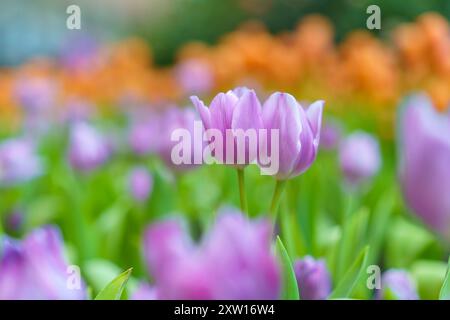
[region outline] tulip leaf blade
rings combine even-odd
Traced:
[[[365,246],[360,253],[352,265],[344,275],[333,291],[327,299],[337,299],[348,298],[350,297],[360,278],[367,263],[368,256],[369,250],[369,246]]]
[[[441,288],[439,296],[439,300],[450,300],[450,257],[449,255],[447,271],[445,276],[443,284]]]
[[[282,299],[287,300],[298,300],[300,299],[298,286],[291,258],[290,258],[286,249],[284,245],[279,236],[277,236],[276,243],[276,252],[278,257],[281,262],[282,270],[283,283],[282,288]]]
[[[132,271],[132,267],[128,269],[115,278],[101,290],[95,298],[95,300],[120,300],[123,292],[130,277]]]

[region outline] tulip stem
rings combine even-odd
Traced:
[[[242,212],[248,215],[248,209],[245,191],[245,182],[244,169],[239,169],[238,167],[237,171],[238,177],[239,190],[240,198],[240,203]]]
[[[273,220],[274,227],[275,225],[277,220],[277,216],[278,208],[281,197],[282,194],[285,187],[286,183],[287,180],[277,180],[275,187],[269,212]]]

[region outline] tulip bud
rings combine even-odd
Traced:
[[[81,123],[81,122],[73,125],[70,132],[69,153],[69,160],[71,165],[76,169],[83,171],[89,171],[94,169],[106,162],[110,154],[110,145],[106,138],[92,126],[86,123]]]
[[[261,105],[254,91],[243,88],[237,88],[236,90],[225,93],[219,93],[213,100],[208,109],[198,97],[194,96],[190,98],[198,111],[209,140],[214,140],[215,147],[212,155],[221,163],[230,164],[241,168],[249,164],[255,160],[257,156],[258,144],[258,132],[263,126],[261,115]],[[248,142],[247,139],[246,133],[248,133]]]
[[[340,147],[339,153],[339,157],[341,169],[348,183],[352,185],[357,185],[371,178],[379,171],[381,164],[381,159],[378,141],[373,136],[361,131],[357,131],[345,138]]]
[[[52,227],[45,227],[32,231],[24,240],[19,241],[4,237],[0,243],[0,300],[27,300],[42,299],[46,300],[63,299],[71,299],[77,300],[86,299],[86,288],[79,275],[75,275],[74,281],[69,281],[68,265],[63,255],[63,244],[58,230]]]
[[[392,269],[383,273],[381,283],[381,290],[377,292],[378,299],[391,300],[418,300],[419,298],[417,293],[416,286],[413,280],[410,275],[406,271],[399,269]]]
[[[264,149],[273,157],[278,155],[279,165],[278,171],[275,175],[276,179],[283,180],[288,179],[301,174],[307,170],[315,160],[317,155],[319,144],[322,116],[324,101],[317,101],[313,103],[305,111],[292,95],[278,92],[271,95],[263,105],[263,118],[264,128],[267,130],[268,138],[261,142],[260,148]],[[272,141],[273,129],[278,131],[279,139]],[[270,154],[275,150],[279,150],[279,154],[275,155]],[[267,162],[264,158],[262,162]],[[278,148],[274,144],[278,144]]]
[[[153,179],[148,170],[144,167],[135,167],[131,172],[129,176],[129,185],[131,193],[134,199],[140,202],[145,202],[148,198],[152,190],[153,184]]]
[[[209,92],[214,85],[214,77],[210,66],[204,62],[200,60],[191,59],[183,62],[176,67],[176,71],[175,76],[178,83],[185,92],[191,94],[205,94]]]
[[[138,291],[137,298],[151,297],[155,296],[160,299],[279,299],[281,284],[279,265],[271,249],[271,226],[265,221],[250,221],[240,213],[227,210],[219,215],[218,220],[197,245],[193,242],[178,220],[169,220],[157,223],[149,227],[146,233],[144,246],[147,264],[155,281],[154,287],[146,287],[151,290]]]
[[[16,138],[3,141],[0,145],[0,185],[11,185],[28,181],[42,174],[43,170],[42,160],[36,153],[35,147],[31,141],[20,138]]]
[[[315,260],[313,257],[307,256],[302,259],[295,262],[294,267],[301,299],[306,300],[319,300],[326,299],[331,292],[331,278],[324,260]]]
[[[401,184],[404,197],[409,208],[426,224],[447,239],[450,239],[450,128],[450,116],[436,112],[428,98],[424,96],[417,95],[409,98],[400,117],[400,160],[399,167]]]

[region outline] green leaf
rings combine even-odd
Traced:
[[[416,280],[418,292],[421,299],[426,300],[437,300],[439,296],[443,282],[444,282],[447,270],[447,263],[441,261],[433,260],[419,260],[414,262],[410,269],[412,276]]]
[[[449,255],[447,271],[445,277],[443,284],[441,288],[439,296],[439,300],[450,300],[450,257]]]
[[[120,299],[125,288],[127,282],[131,274],[132,270],[132,268],[130,268],[122,273],[110,282],[107,286],[103,288],[95,298],[95,300],[120,300]]]
[[[292,262],[279,236],[277,236],[276,245],[276,252],[278,257],[281,262],[282,266],[283,285],[282,294],[282,299],[287,300],[298,300],[300,299],[298,286],[293,267]]]
[[[362,244],[366,243],[366,238],[369,215],[369,211],[365,208],[361,208],[347,220],[344,226],[341,239],[339,243],[339,249],[337,259],[335,274],[335,279],[340,282],[342,278],[351,265],[352,261],[354,261],[357,252],[361,251]]]
[[[367,245],[360,253],[357,258],[352,265],[345,274],[339,284],[336,286],[334,291],[330,294],[329,299],[344,298],[350,298],[351,294],[352,294],[353,290],[359,281],[362,275],[366,265],[369,251],[369,247]]]

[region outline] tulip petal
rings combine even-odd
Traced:
[[[278,92],[271,95],[264,104],[262,117],[263,117],[264,126],[268,131],[268,153],[272,154],[272,147],[270,144],[270,130],[274,129],[279,131],[279,141],[275,141],[279,146],[279,170],[277,176],[278,179],[284,179],[288,178],[298,157],[301,147],[300,139],[299,139],[302,128],[298,104],[294,97],[286,93],[280,93]]]

